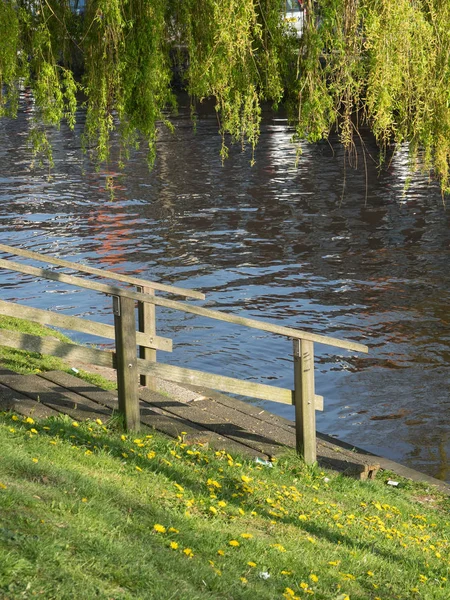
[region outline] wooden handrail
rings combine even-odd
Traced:
[[[357,343],[286,327],[272,324],[253,319],[228,314],[180,302],[136,292],[122,288],[99,283],[92,281],[18,263],[0,258],[0,268],[11,270],[76,286],[101,292],[110,295],[115,295],[133,299],[140,302],[145,301],[160,306],[205,317],[228,322],[296,339],[302,339],[345,349],[368,353],[368,347],[362,344]]]
[[[148,287],[152,289],[201,300],[205,299],[205,295],[199,291],[149,281],[132,276],[121,274],[106,270],[100,269],[42,254],[20,248],[12,247],[4,244],[0,244],[0,251],[31,259],[72,269],[78,271],[100,276],[104,278],[115,280],[131,284],[137,286]]]
[[[115,340],[115,330],[113,326],[77,317],[65,315],[46,310],[38,309],[15,303],[8,302],[0,300],[0,314],[28,320],[42,324],[55,326],[60,328],[89,334]],[[137,332],[137,343],[141,346],[163,351],[172,352],[172,340],[168,338]]]

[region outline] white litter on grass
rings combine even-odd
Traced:
[[[73,367],[74,368],[71,368],[72,371],[77,374],[79,373],[79,370]]]
[[[259,577],[265,580],[268,580],[266,579],[270,578],[270,573],[269,573],[265,571],[266,572],[261,572],[259,573]]]
[[[273,467],[273,463],[269,461],[264,460],[258,457],[256,457],[255,462],[261,465],[271,468]]]
[[[399,482],[398,481],[388,480],[387,483],[387,485],[390,485],[395,487],[399,486]]]

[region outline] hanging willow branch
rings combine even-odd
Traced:
[[[175,108],[173,81],[175,72],[194,103],[214,97],[222,136],[222,157],[226,157],[230,140],[255,147],[259,137],[262,102],[271,102],[275,108],[284,101],[300,138],[315,142],[337,131],[350,157],[354,156],[354,139],[363,125],[371,128],[383,153],[393,144],[409,143],[412,168],[420,151],[426,168],[434,170],[445,192],[449,192],[450,124],[450,2],[446,0],[304,0],[306,20],[303,35],[300,39],[284,20],[284,0],[85,0],[0,0],[0,117],[17,115],[19,89],[30,88],[35,107],[30,138],[36,152],[44,151],[51,162],[51,148],[47,136],[49,126],[58,127],[63,120],[73,127],[77,108],[82,103],[87,108],[83,144],[99,164],[108,160],[112,144],[119,143],[122,160],[126,160],[129,149],[145,139],[149,149],[149,162],[154,160],[157,127],[163,122],[170,127],[170,107]]]

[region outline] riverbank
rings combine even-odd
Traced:
[[[189,442],[187,433],[172,441],[156,431],[143,430],[138,436],[124,433],[117,418],[80,422],[63,414],[40,420],[2,411],[0,419],[0,592],[5,600],[31,597],[128,600],[147,599],[245,599],[304,598],[311,594],[319,599],[382,600],[420,598],[443,600],[449,598],[449,499],[433,486],[397,477],[398,487],[389,484],[394,474],[384,471],[371,480],[359,481],[320,467],[307,467],[288,449],[276,461],[263,461]],[[2,349],[21,369],[41,370],[47,367],[40,356]]]
[[[101,420],[79,423],[63,416],[38,421],[3,412],[0,416],[0,589],[5,600],[32,597],[67,599],[195,599],[305,598],[313,594],[317,599],[386,600],[424,597],[439,600],[449,598],[448,519],[449,499],[425,485],[403,480],[398,488],[387,485],[385,476],[364,483],[330,471],[305,467],[292,452],[272,463],[262,464],[242,456],[212,450],[200,444],[188,445],[183,438],[172,441],[155,432],[136,436],[124,434],[116,420],[105,425]]]

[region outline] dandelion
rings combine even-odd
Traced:
[[[209,510],[212,514],[216,515],[218,511],[217,510],[215,507],[211,506],[210,505]]]
[[[241,537],[245,539],[249,539],[253,538],[253,535],[249,533],[243,533],[242,532]]]
[[[298,519],[302,521],[306,521],[307,520],[307,516],[303,514],[302,514],[298,516]]]
[[[138,467],[140,466],[135,466],[135,469],[140,472],[142,472],[142,468]]]
[[[38,432],[35,428],[31,428],[30,431],[30,432],[34,434],[38,434]]]
[[[241,479],[244,483],[248,483],[252,481],[252,478],[249,477],[245,475],[243,475],[242,474]]]
[[[256,563],[252,561],[248,561],[247,564],[249,566],[253,568],[257,566],[257,564]]]
[[[308,584],[302,581],[300,584],[300,586],[303,590],[307,590],[309,586],[308,585]]]
[[[310,573],[310,578],[313,582],[317,583],[319,578],[318,577],[317,575],[312,573],[311,575]]]
[[[35,424],[35,422],[31,417],[27,417],[24,421],[25,423],[30,424]]]
[[[153,459],[156,455],[157,454],[153,451],[149,451],[151,452],[147,453],[147,458],[149,459]]]
[[[373,577],[374,575],[375,574],[371,571],[368,571],[367,574],[369,577]]]
[[[217,552],[218,555],[223,556],[224,556],[225,552],[223,551],[225,550],[219,549]]]
[[[89,500],[88,499],[84,497],[84,498],[81,499],[82,502],[85,503]]]
[[[192,549],[188,548],[185,548],[183,551],[183,552],[187,557],[192,558],[194,555]]]
[[[32,458],[32,460],[34,463],[38,463],[38,458]]]
[[[212,479],[208,479],[207,482],[207,486],[213,487],[218,489],[222,487],[220,483]]]
[[[228,504],[224,501],[222,500],[217,503],[219,507],[223,508]]]
[[[16,415],[12,415],[11,418],[13,421],[18,421],[19,419]]]
[[[286,589],[285,587],[284,596],[287,598],[291,598],[295,596],[295,591],[288,587]]]
[[[272,547],[280,551],[281,552],[286,552],[286,550],[281,544],[277,543],[273,544],[271,544],[271,548]]]
[[[173,527],[171,527],[168,529],[169,533],[175,533],[175,534],[179,533],[179,530]]]
[[[79,427],[79,423],[75,421],[73,423],[72,421],[72,426],[75,427]]]
[[[231,540],[230,542],[229,540],[229,545],[233,547],[237,547],[241,545],[240,544],[239,541],[235,540]]]
[[[96,424],[101,425],[103,424],[102,420],[99,418],[98,417],[95,421]]]
[[[159,533],[166,533],[166,527],[160,524],[155,524],[153,528],[154,530],[155,531]]]
[[[286,570],[282,570],[281,573],[283,575],[290,576],[294,572]]]
[[[52,445],[57,445],[57,442],[53,440],[49,442],[51,446]]]
[[[176,541],[172,541],[171,543],[170,541],[170,548],[174,550],[178,549],[179,545]]]
[[[7,489],[7,486],[4,484],[0,482],[0,489]]]
[[[247,578],[242,576],[241,578],[240,576],[240,580],[243,584],[247,584],[248,582]]]

